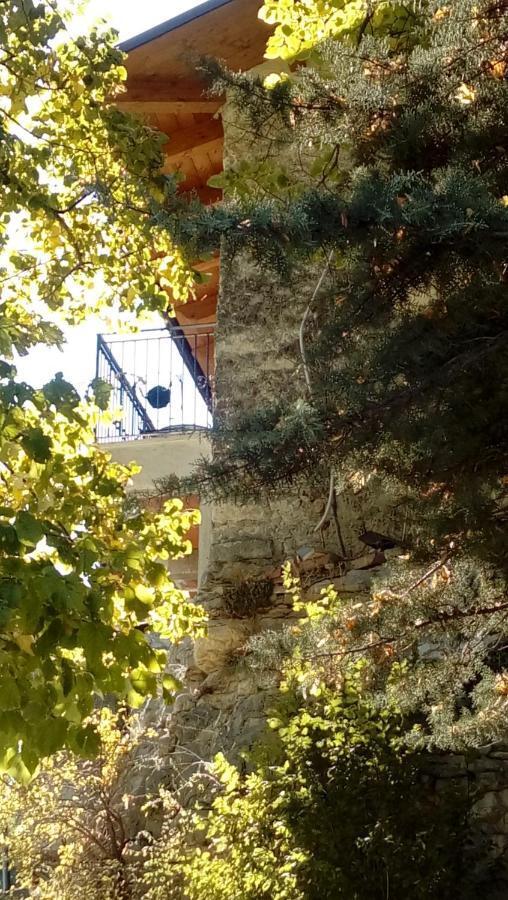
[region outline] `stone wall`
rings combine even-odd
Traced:
[[[466,793],[476,831],[480,854],[480,864],[486,870],[487,882],[482,893],[484,900],[507,900],[508,891],[508,744],[498,743],[479,751],[470,751],[467,756],[457,755],[442,755],[429,759],[429,789],[438,791],[451,783]]]
[[[198,597],[210,616],[207,636],[174,655],[175,672],[184,678],[186,689],[177,699],[173,712],[174,753],[183,768],[199,758],[208,760],[221,750],[237,763],[260,735],[272,700],[273,679],[253,675],[242,661],[242,650],[251,636],[267,629],[279,629],[288,623],[293,613],[287,597],[279,586],[261,609],[237,611],[226,602],[232,591],[248,579],[262,582],[287,560],[298,560],[305,550],[316,592],[333,578],[337,587],[344,593],[367,591],[377,556],[357,539],[366,525],[375,530],[390,527],[389,498],[384,498],[377,486],[363,487],[362,498],[352,490],[338,498],[338,514],[349,555],[356,557],[345,566],[339,559],[340,549],[334,529],[330,526],[323,534],[314,532],[326,505],[328,482],[311,489],[304,485],[279,491],[276,498],[243,505],[227,502],[210,508],[208,564],[201,581]],[[291,399],[300,388],[301,368],[298,344],[298,330],[309,292],[296,299],[291,288],[271,282],[245,258],[237,258],[222,274],[217,332],[216,379],[221,415],[248,409],[282,394]],[[278,303],[270,302],[276,290]],[[309,291],[316,279],[309,278]]]

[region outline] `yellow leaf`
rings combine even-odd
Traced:
[[[287,73],[272,73],[265,77],[263,84],[265,89],[270,90],[288,79]]]
[[[464,83],[462,83],[457,91],[455,96],[458,101],[463,105],[469,105],[474,102],[476,96],[476,92],[474,88]]]
[[[13,636],[13,639],[20,649],[24,652],[30,655],[34,655],[32,648],[34,641],[33,635],[29,634],[17,634]]]
[[[496,60],[491,63],[491,70],[492,74],[496,79],[500,80],[504,78],[506,71],[507,67],[507,63],[502,60]]]

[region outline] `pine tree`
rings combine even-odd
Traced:
[[[203,487],[220,496],[247,497],[334,470],[337,484],[346,484],[355,472],[376,472],[410,514],[409,550],[451,563],[450,576],[429,594],[427,581],[393,593],[389,628],[404,618],[404,641],[388,641],[392,661],[415,653],[427,627],[442,634],[441,660],[454,648],[453,680],[443,670],[430,689],[421,681],[420,701],[435,709],[440,695],[449,691],[445,734],[438,739],[442,746],[452,745],[455,719],[475,711],[476,743],[500,732],[505,720],[504,662],[488,636],[495,634],[498,647],[503,645],[505,604],[508,434],[506,424],[508,319],[506,245],[508,234],[507,76],[508,3],[458,0],[454,4],[424,3],[403,40],[360,33],[355,46],[333,41],[320,46],[307,66],[293,78],[264,80],[232,74],[207,64],[217,86],[228,89],[240,112],[260,135],[270,134],[275,146],[314,147],[319,163],[313,177],[274,197],[263,196],[262,184],[251,200],[243,198],[177,222],[176,210],[168,210],[168,223],[196,248],[209,248],[222,239],[226,256],[248,249],[261,264],[293,278],[297,290],[299,274],[312,263],[327,276],[304,329],[305,355],[302,366],[306,390],[295,403],[276,397],[271,406],[218,423],[215,458],[197,473]],[[457,647],[465,631],[472,656],[459,661]],[[373,620],[369,613],[354,636],[360,647]]]
[[[229,86],[238,105],[257,128],[278,116],[278,126],[287,125],[280,140],[334,147],[334,160],[311,188],[301,190],[299,197],[226,204],[218,209],[200,210],[181,222],[169,211],[168,220],[185,241],[207,249],[223,237],[226,255],[247,247],[258,260],[298,279],[298,264],[331,252],[328,294],[314,311],[316,324],[306,334],[310,390],[289,409],[283,398],[243,419],[227,421],[209,474],[213,480],[243,486],[247,494],[308,472],[321,463],[336,460],[343,478],[363,465],[397,482],[402,495],[418,504],[420,518],[427,509],[436,534],[478,544],[489,557],[499,559],[504,546],[502,526],[506,475],[507,431],[504,420],[507,322],[505,257],[508,232],[508,204],[506,47],[508,22],[505,3],[459,1],[450,9],[431,4],[421,24],[415,49],[393,55],[389,42],[368,38],[355,50],[335,42],[321,48],[320,63],[300,72],[298,78],[265,90],[260,79],[221,73],[220,82]],[[347,171],[341,166],[341,154],[348,157]]]

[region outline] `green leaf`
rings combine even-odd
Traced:
[[[43,432],[41,428],[35,427],[26,432],[21,439],[21,444],[26,453],[36,462],[41,463],[47,462],[51,457],[51,449],[52,443],[50,438]]]
[[[42,525],[32,514],[27,511],[21,511],[16,517],[14,525],[18,538],[22,543],[34,546],[44,537],[44,529]]]
[[[14,608],[18,606],[24,594],[23,587],[21,583],[13,579],[7,579],[0,581],[0,599],[11,608]]]
[[[168,691],[172,691],[175,692],[181,690],[183,686],[181,681],[180,681],[174,676],[166,672],[162,679],[163,688]]]
[[[87,725],[82,727],[70,727],[68,734],[68,741],[71,748],[81,756],[88,757],[97,755],[101,748],[100,736],[95,727],[91,725]]]
[[[223,173],[213,175],[208,179],[207,184],[208,186],[213,188],[224,189],[227,185],[227,176]]]
[[[73,407],[77,405],[80,400],[79,395],[73,386],[63,378],[63,372],[58,372],[53,380],[44,385],[43,389],[43,393],[47,401],[58,408],[65,404]]]
[[[145,696],[149,694],[155,694],[157,686],[157,680],[154,674],[142,668],[138,668],[131,671],[130,676],[130,682],[134,690],[139,694]]]
[[[0,710],[5,711],[14,710],[19,708],[21,701],[21,697],[19,689],[14,679],[8,675],[4,675],[0,681]]]
[[[4,360],[0,359],[0,379],[11,380],[16,377],[16,368],[10,363]]]
[[[90,387],[93,399],[97,406],[102,410],[107,410],[108,408],[111,395],[113,388],[108,382],[101,378],[94,378],[90,384]]]
[[[18,553],[20,545],[16,530],[12,525],[0,523],[0,550],[7,554],[14,554]]]
[[[6,770],[7,774],[17,782],[23,785],[28,785],[31,781],[33,772],[28,769],[23,760],[21,754],[17,753],[11,760]]]
[[[58,750],[65,744],[69,727],[69,723],[64,719],[46,715],[45,719],[37,725],[37,739],[38,749],[41,757],[50,756]]]
[[[146,700],[146,696],[137,692],[131,688],[127,693],[127,698],[129,706],[133,709],[137,709],[141,707]]]
[[[146,605],[152,605],[154,597],[153,592],[149,587],[147,587],[143,584],[137,584],[134,589],[135,595],[138,600],[142,603]]]

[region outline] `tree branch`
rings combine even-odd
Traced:
[[[313,303],[319,292],[329,269],[334,250],[330,250],[323,269],[309,301],[303,316],[299,331],[299,340],[300,352],[302,360],[305,381],[309,395],[312,395],[312,386],[306,352],[304,338],[305,327],[312,308]]]

